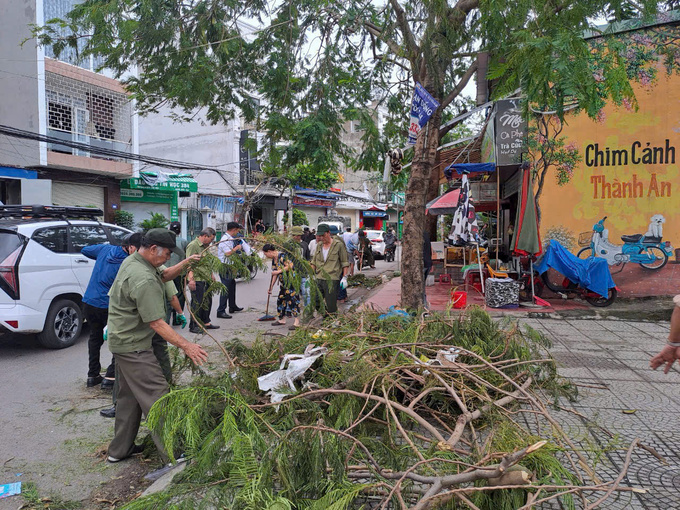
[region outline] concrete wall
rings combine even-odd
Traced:
[[[39,133],[41,125],[39,107],[41,103],[38,77],[40,61],[35,41],[27,41],[22,47],[21,42],[30,36],[29,24],[42,23],[42,12],[36,18],[36,1],[0,1],[0,92],[0,124]],[[40,143],[0,135],[0,165],[28,167],[40,164]]]
[[[211,125],[204,120],[200,113],[190,122],[176,122],[168,116],[173,112],[168,108],[162,108],[158,113],[139,118],[139,149],[141,154],[206,166],[218,166],[223,171],[219,173],[209,170],[191,171],[199,185],[199,192],[220,195],[234,195],[239,187],[239,149],[240,123],[236,120],[227,124]],[[147,167],[143,170],[155,171],[154,167]],[[171,170],[161,169],[167,172]]]

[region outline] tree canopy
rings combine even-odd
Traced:
[[[400,147],[405,139],[411,88],[418,81],[441,103],[415,145],[406,196],[402,290],[404,306],[415,308],[421,304],[422,268],[422,241],[426,198],[436,192],[436,149],[448,129],[439,129],[444,110],[460,103],[462,92],[478,71],[478,53],[487,52],[491,58],[487,77],[493,81],[493,94],[498,97],[521,92],[537,108],[555,110],[560,117],[566,105],[575,105],[595,118],[606,100],[635,103],[624,50],[615,38],[603,37],[593,46],[583,34],[600,32],[596,20],[616,21],[637,16],[648,17],[675,4],[648,0],[458,0],[452,3],[434,0],[349,0],[329,3],[317,0],[282,0],[272,5],[261,0],[242,2],[216,0],[88,0],[75,7],[65,20],[51,20],[36,32],[42,44],[51,44],[57,52],[67,44],[103,57],[103,66],[124,77],[141,113],[156,111],[162,103],[188,112],[206,107],[208,120],[219,123],[239,111],[247,121],[254,121],[265,139],[261,159],[264,168],[304,168],[310,171],[334,171],[341,159],[363,168],[379,168],[378,159],[388,144]],[[366,136],[367,151],[358,158],[341,141],[343,124],[348,118],[368,122],[367,104],[383,103],[397,123],[387,127],[387,139],[370,130]]]

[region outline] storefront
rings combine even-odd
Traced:
[[[133,213],[135,225],[155,213],[160,213],[172,221],[179,221],[178,196],[198,191],[197,182],[188,174],[164,174],[160,177],[157,173],[143,172],[140,177],[127,179],[123,179],[120,184],[121,192],[122,209]]]
[[[360,227],[369,230],[386,230],[387,222],[389,219],[388,212],[377,207],[372,207],[371,209],[362,211],[360,213]]]

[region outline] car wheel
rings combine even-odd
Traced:
[[[52,349],[60,349],[73,345],[81,333],[83,325],[83,314],[79,305],[71,299],[60,299],[53,302],[49,309],[43,331],[37,335],[38,340],[44,347]]]

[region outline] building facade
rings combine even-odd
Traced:
[[[76,0],[31,0],[23,2],[3,2],[0,6],[0,91],[0,125],[48,137],[47,141],[37,141],[0,134],[0,168],[0,198],[5,204],[36,203],[75,206],[94,206],[102,209],[106,220],[111,221],[120,204],[120,179],[133,177],[134,167],[124,155],[138,152],[136,121],[133,106],[120,82],[104,74],[94,72],[99,63],[91,58],[79,59],[74,50],[67,50],[57,59],[48,48],[39,48],[30,33],[30,25],[41,25],[46,20],[63,16],[75,6]],[[84,144],[73,148],[73,143]],[[12,169],[25,170],[27,174]]]

